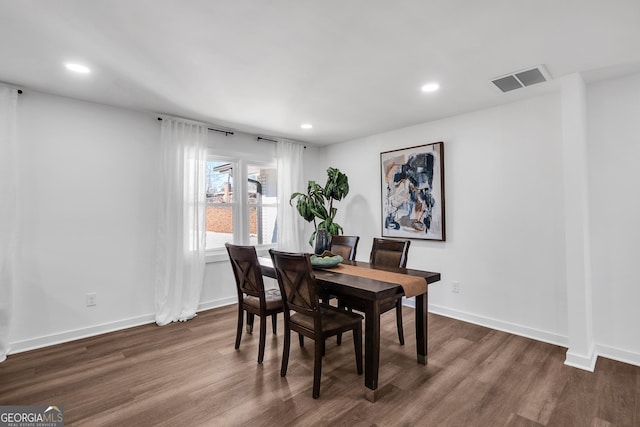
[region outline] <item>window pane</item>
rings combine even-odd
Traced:
[[[233,194],[233,171],[232,164],[228,162],[212,161],[208,161],[206,173],[207,207],[206,218],[206,249],[223,247],[225,242],[233,242],[233,217],[234,213]]]
[[[277,239],[277,223],[276,219],[277,211],[277,173],[276,168],[272,167],[253,165],[248,165],[247,169],[248,181],[248,189],[247,200],[249,215],[249,223],[250,245],[276,243]]]

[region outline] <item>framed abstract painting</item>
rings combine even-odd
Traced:
[[[381,162],[382,237],[391,237],[446,241],[445,224],[444,171],[444,150],[443,141],[429,144],[385,152],[381,152]]]

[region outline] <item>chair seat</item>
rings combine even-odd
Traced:
[[[329,306],[321,306],[321,313],[322,331],[324,333],[342,330],[349,330],[353,328],[353,325],[363,320],[363,316],[359,315],[359,314],[342,310]],[[302,315],[295,313],[290,316],[290,322],[314,331],[313,317]]]
[[[397,300],[397,298],[389,298],[382,300],[380,303],[380,313],[386,313],[386,312],[396,308]]]
[[[265,294],[266,310],[274,310],[282,307],[283,305],[281,294],[279,289],[266,289]],[[244,300],[245,304],[258,309],[260,308],[260,301],[258,297],[247,295],[245,295]]]

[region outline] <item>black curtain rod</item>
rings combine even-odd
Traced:
[[[260,137],[258,135],[257,140],[257,141],[261,141],[262,140],[274,143],[277,143],[278,141],[266,138]],[[307,148],[305,144],[303,147],[305,149]]]
[[[226,137],[228,135],[234,135],[233,131],[215,129],[211,128],[208,128],[208,130],[213,131],[224,133],[225,133]],[[256,141],[260,141],[262,140],[274,143],[278,143],[276,142],[278,141],[266,138],[265,138],[258,136]],[[161,117],[157,117],[158,122],[163,120],[163,118]],[[306,148],[305,149],[307,148],[306,145],[302,147]]]
[[[257,141],[261,141],[262,140],[274,143],[278,143],[276,142],[278,141],[270,139],[257,136]]]
[[[208,130],[223,133],[226,135],[224,136],[230,135],[234,135],[234,133],[233,131],[221,130],[210,128],[208,128]]]
[[[234,135],[234,132],[232,131],[215,129],[211,128],[207,128],[208,130],[223,133],[226,135],[224,136],[230,135]],[[158,121],[162,121],[163,119],[162,117],[158,117],[157,119]]]

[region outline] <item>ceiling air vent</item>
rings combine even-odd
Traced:
[[[496,78],[492,80],[492,83],[496,85],[502,92],[506,92],[528,86],[547,81],[550,77],[544,66],[541,65],[534,68],[520,71]]]

